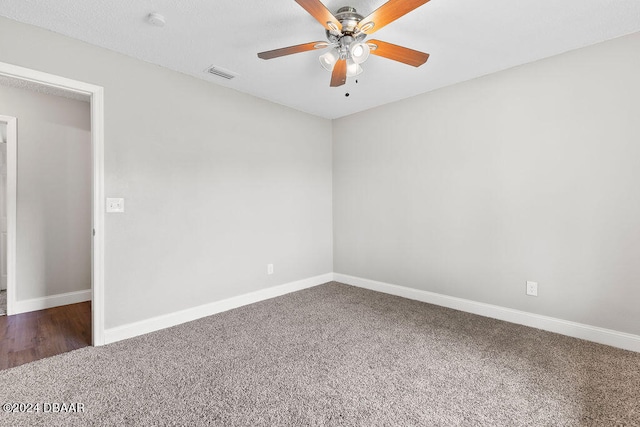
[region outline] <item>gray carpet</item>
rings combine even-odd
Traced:
[[[335,283],[330,283],[133,339],[98,348],[87,348],[0,372],[0,402],[82,402],[86,407],[84,414],[0,414],[0,424],[9,426],[104,425],[209,425],[260,426],[284,425],[433,426],[483,425],[490,426],[567,426],[640,425],[640,354]]]
[[[0,290],[0,316],[6,314],[6,310],[7,298],[6,290],[2,290],[1,292]]]

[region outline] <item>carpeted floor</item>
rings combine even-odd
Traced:
[[[6,290],[2,290],[1,292],[0,290],[0,316],[6,314],[6,310],[7,298]]]
[[[340,284],[330,283],[100,348],[86,348],[0,372],[0,402],[32,402],[84,403],[85,412],[76,414],[28,413],[0,413],[0,424],[9,426],[102,425],[203,425],[264,426],[282,425],[435,426],[481,425],[486,426],[571,426],[640,425],[640,354]]]

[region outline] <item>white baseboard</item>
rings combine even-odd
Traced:
[[[91,289],[86,290],[71,292],[44,297],[25,300],[21,300],[13,302],[12,314],[18,314],[51,308],[65,305],[78,303],[92,300],[92,293]]]
[[[334,273],[334,280],[346,284],[410,299],[433,304],[496,319],[540,329],[632,351],[640,352],[640,336],[608,329],[578,323],[503,307],[411,288],[376,281],[337,273]]]
[[[333,273],[329,273],[317,276],[264,289],[180,311],[113,328],[106,329],[104,335],[104,343],[107,344],[130,338],[152,332],[209,316],[243,306],[319,285],[333,280]]]

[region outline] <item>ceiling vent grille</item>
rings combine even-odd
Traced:
[[[211,66],[204,71],[207,73],[216,76],[221,77],[225,79],[230,80],[238,76],[238,74],[222,68],[220,67],[215,66]]]

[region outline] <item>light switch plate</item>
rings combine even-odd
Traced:
[[[123,213],[124,211],[124,199],[122,198],[107,198],[106,201],[106,212],[111,213]]]

